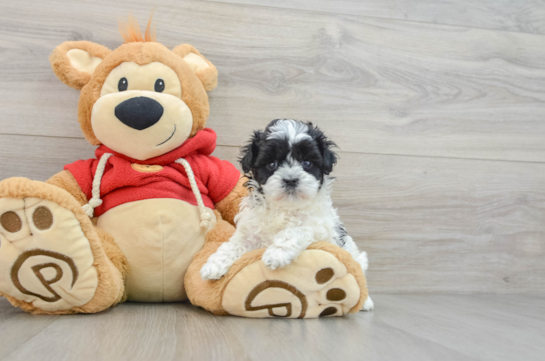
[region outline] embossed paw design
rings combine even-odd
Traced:
[[[360,288],[355,278],[337,258],[330,253],[320,250],[306,250],[294,261],[286,267],[274,270],[269,269],[261,260],[247,266],[234,276],[227,286],[223,296],[222,304],[224,309],[232,315],[260,318],[268,317],[307,318],[331,316],[340,316],[346,314],[358,303],[360,296]]]
[[[97,270],[92,266],[94,260],[89,242],[84,234],[80,224],[73,213],[55,203],[37,198],[1,198],[0,203],[0,291],[21,301],[31,303],[36,307],[49,311],[64,310],[83,305],[92,299],[98,284]]]

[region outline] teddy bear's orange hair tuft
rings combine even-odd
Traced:
[[[119,30],[122,36],[126,43],[133,42],[156,42],[156,36],[155,27],[152,29],[152,24],[153,12],[149,18],[145,32],[144,37],[143,37],[137,21],[132,15],[129,15],[127,23],[120,20],[119,25]]]

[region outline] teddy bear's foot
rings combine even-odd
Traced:
[[[90,245],[73,213],[55,203],[41,199],[28,197],[23,199],[11,198],[0,198],[0,291],[11,296],[47,311],[56,311],[84,305],[92,299],[98,285],[98,274],[93,265],[94,258],[91,251]]]
[[[304,251],[299,257],[286,267],[274,270],[269,269],[261,260],[251,263],[240,270],[228,283],[223,294],[222,306],[225,311],[233,315],[258,318],[271,317],[298,318],[312,318],[330,316],[339,316],[360,310],[364,301],[368,298],[363,273],[358,265],[347,252],[343,261],[352,262],[350,268],[333,254],[343,251],[330,245]],[[334,253],[328,252],[330,248]]]
[[[85,307],[94,297],[99,286],[99,273],[95,265],[106,262],[104,254],[97,260],[92,249],[90,238],[95,242],[95,248],[101,251],[98,237],[90,221],[81,210],[78,202],[60,188],[40,182],[35,182],[24,179],[9,179],[0,183],[0,196],[10,195],[0,198],[0,291],[15,305],[35,313],[62,313],[85,312]],[[113,270],[110,268],[102,278],[110,283]],[[56,199],[73,210],[65,208],[52,199]],[[78,218],[72,210],[81,211]],[[94,301],[92,308],[98,304]]]

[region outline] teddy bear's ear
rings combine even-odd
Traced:
[[[206,91],[209,91],[213,89],[217,86],[217,81],[218,73],[216,67],[208,60],[196,49],[191,45],[187,44],[183,44],[176,47],[172,50],[175,54],[181,57],[186,62],[202,83]]]
[[[50,62],[53,70],[59,79],[69,86],[80,90],[84,85],[88,83],[92,75],[96,68],[111,51],[107,48],[101,45],[87,41],[67,41],[56,47],[50,56]]]

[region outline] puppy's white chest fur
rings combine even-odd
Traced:
[[[263,195],[254,191],[242,201],[240,213],[236,217],[237,228],[234,237],[248,249],[255,249],[271,246],[274,242],[275,237],[281,237],[284,232],[289,231],[291,236],[297,238],[303,234],[312,234],[314,242],[323,241],[337,244],[339,240],[339,235],[335,227],[340,222],[336,211],[333,207],[329,194],[333,179],[327,178],[314,200],[302,208],[291,208],[281,207],[266,201]]]

